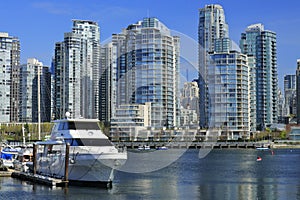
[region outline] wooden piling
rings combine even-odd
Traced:
[[[65,187],[69,186],[68,185],[68,176],[69,160],[69,154],[70,144],[68,143],[66,143],[66,148],[65,163],[65,168],[64,177]]]
[[[36,162],[37,156],[37,146],[34,142],[33,147],[33,174],[35,175],[36,174],[37,166],[37,160]]]

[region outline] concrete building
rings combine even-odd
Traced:
[[[300,124],[300,59],[298,59],[297,62],[296,77],[296,97],[297,113],[297,124]]]
[[[98,118],[99,112],[99,94],[100,44],[100,28],[96,22],[84,20],[73,20],[72,32],[66,33],[64,35],[64,41],[56,43],[55,48],[54,63],[54,81],[53,114],[55,119],[64,118],[66,111],[70,112],[72,117]]]
[[[0,65],[2,69],[0,71],[0,122],[18,122],[18,116],[19,110],[18,112],[19,92],[19,78],[20,56],[20,42],[18,38],[11,36],[7,33],[3,32],[0,32]]]
[[[192,125],[198,125],[199,123],[199,89],[198,85],[196,81],[192,81],[194,82],[185,82],[182,89],[181,90],[181,116],[181,120],[180,124],[181,126]]]
[[[246,57],[248,58],[249,76],[249,82],[250,86],[249,90],[249,94],[248,98],[250,99],[250,134],[255,133],[257,130],[257,119],[256,110],[257,106],[256,87],[256,61],[255,56],[249,55]]]
[[[300,127],[291,127],[291,132],[289,134],[289,140],[295,140],[293,141],[298,140],[299,142],[300,138]]]
[[[256,100],[257,126],[259,130],[265,129],[267,124],[277,123],[278,119],[278,100],[277,96],[278,88],[277,60],[276,37],[276,33],[268,30],[264,30],[264,26],[261,24],[254,24],[249,26],[248,26],[244,33],[241,34],[240,46],[242,53],[243,53],[249,56],[254,56],[256,60]]]
[[[281,90],[279,88],[278,91],[278,95],[277,93],[278,103],[278,123],[284,123],[288,124],[290,119],[290,117],[286,115],[286,111],[285,100],[284,96]]]
[[[284,111],[283,115],[286,116],[295,116],[297,111],[296,102],[296,75],[285,75],[284,78],[284,96],[285,102],[284,107]]]
[[[121,138],[128,140],[134,141],[138,136],[139,138],[138,134],[140,130],[145,130],[150,127],[151,121],[151,103],[148,102],[143,105],[141,104],[130,104],[126,105],[124,104],[119,106],[116,110],[115,116],[111,118],[111,136],[114,140],[118,140]]]
[[[185,82],[182,89],[181,90],[181,106],[185,108],[188,108],[189,106],[189,109],[195,110],[198,115],[199,115],[199,89],[198,85],[196,81],[192,82]]]

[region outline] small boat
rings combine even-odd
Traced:
[[[150,150],[151,149],[149,145],[145,145],[147,146],[144,146],[144,150]]]
[[[266,147],[257,147],[256,150],[263,150],[261,151],[266,150],[270,150],[270,148]]]
[[[1,151],[1,155],[0,155],[2,166],[10,168],[14,168],[14,164],[13,163],[17,156],[19,151],[19,149],[11,147],[11,146],[8,145],[4,147]]]
[[[33,148],[32,146],[28,146],[24,148],[23,148],[19,151],[17,156],[13,163],[15,169],[24,172],[28,172],[33,171]]]
[[[168,147],[164,146],[160,146],[155,149],[159,150],[168,150]]]
[[[147,151],[151,150],[150,146],[148,145],[142,145],[144,146],[139,146],[138,149],[140,151]]]
[[[257,161],[261,161],[262,159],[262,158],[258,156],[257,159]]]
[[[68,118],[54,121],[54,125],[49,140],[36,143],[37,147],[37,157],[36,161],[37,165],[37,173],[53,177],[64,177],[65,171],[66,144],[70,144],[69,153],[68,178],[69,183],[75,185],[106,186],[110,187],[114,177],[114,170],[119,168],[124,165],[127,159],[127,152],[125,148],[115,146],[109,139],[100,129],[98,123],[99,121],[95,119],[85,119],[81,118],[77,119],[71,119]]]
[[[139,145],[138,150],[144,150],[144,146],[140,146]]]

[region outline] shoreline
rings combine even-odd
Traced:
[[[300,149],[300,144],[295,145],[287,144],[276,144],[272,145],[272,148],[275,149]]]

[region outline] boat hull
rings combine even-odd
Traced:
[[[100,185],[113,182],[114,177],[114,170],[125,163],[127,158],[127,153],[123,155],[119,153],[114,156],[114,154],[107,155],[99,153],[101,154],[84,154],[70,155],[68,167],[68,180],[74,184],[79,184]],[[49,156],[45,158],[40,158],[37,162],[37,173],[53,177],[61,178],[65,177],[65,157],[60,155],[56,155],[54,156]]]

